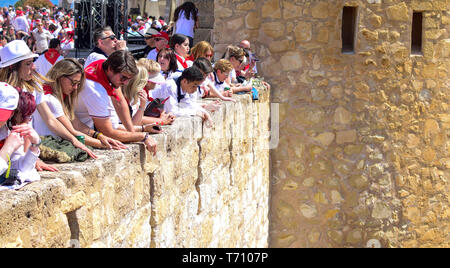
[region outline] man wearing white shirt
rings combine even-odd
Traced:
[[[169,38],[170,39],[168,34],[164,32],[160,32],[152,37],[155,39],[155,43],[156,47],[152,50],[151,50],[147,56],[147,59],[151,59],[152,60],[157,61],[157,55],[161,49],[166,48],[169,42]]]
[[[100,132],[107,136],[118,140],[122,142],[144,142],[148,151],[156,153],[156,141],[145,132],[128,131],[119,126],[119,117],[122,122],[128,121],[131,122],[131,118],[126,118],[123,113],[118,114],[112,102],[124,97],[116,89],[126,85],[138,72],[135,61],[130,52],[121,50],[115,52],[109,56],[107,60],[99,60],[92,63],[85,69],[86,77],[86,83],[84,89],[80,92],[75,109],[75,114],[81,122],[91,128],[95,128]]]
[[[43,28],[43,23],[41,20],[37,20],[36,23],[36,27],[37,27],[32,33],[36,41],[36,52],[40,54],[44,52],[48,49],[48,45],[50,41],[53,37],[51,33],[47,30]]]
[[[114,52],[121,49],[126,49],[126,44],[124,40],[118,40],[111,28],[111,27],[107,26],[101,29],[96,29],[94,33],[94,38],[95,48],[87,58],[84,66],[85,68],[91,63],[101,59],[105,59]]]
[[[36,71],[42,75],[45,76],[53,65],[57,62],[63,59],[64,59],[62,55],[61,57],[62,52],[60,44],[60,40],[55,38],[50,41],[49,49],[46,52],[39,56],[37,60],[35,61]]]

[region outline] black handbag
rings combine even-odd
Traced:
[[[164,105],[165,103],[169,98],[169,97],[164,100],[163,100],[159,98],[153,99],[153,101],[147,105],[147,106],[144,112],[144,116],[159,118],[164,109]]]

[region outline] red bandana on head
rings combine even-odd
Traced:
[[[106,60],[102,59],[94,62],[87,66],[85,70],[86,78],[90,80],[94,81],[102,85],[105,89],[106,90],[108,95],[114,97],[117,101],[121,101],[120,100],[117,94],[109,81],[105,72],[102,67],[102,63]]]
[[[45,58],[53,65],[54,65],[57,60],[60,56],[59,52],[55,49],[48,49],[48,51],[44,53]]]
[[[188,67],[186,60],[184,59],[180,56],[176,54],[175,55],[177,59],[183,67],[183,68],[187,69]]]

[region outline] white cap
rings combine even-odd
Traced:
[[[0,121],[6,122],[10,117],[13,112],[17,107],[19,99],[19,94],[17,90],[15,88],[8,84],[4,82],[0,82]]]

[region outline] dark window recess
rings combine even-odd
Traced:
[[[357,24],[357,7],[344,6],[343,8],[342,19],[342,27],[341,32],[342,36],[342,53],[354,53],[355,43],[355,39],[356,33],[355,35]]]
[[[414,54],[422,54],[422,39],[423,25],[422,27],[423,16],[422,12],[413,12],[412,28],[411,45],[411,53]]]

